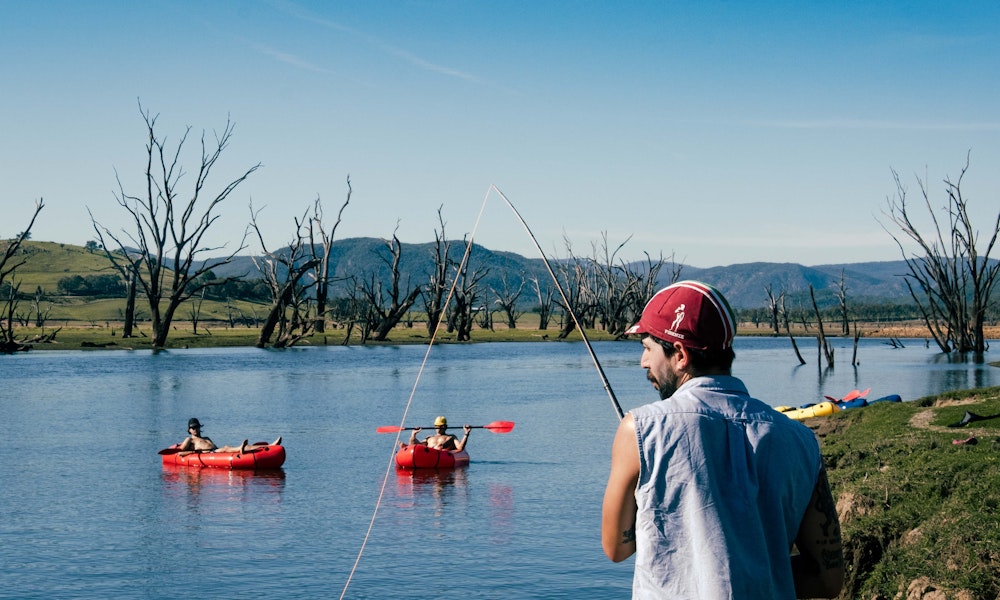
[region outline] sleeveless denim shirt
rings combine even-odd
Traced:
[[[640,458],[640,473],[636,491],[637,510],[634,598],[747,599],[796,598],[789,554],[822,466],[818,443],[811,430],[750,396],[741,380],[730,376],[710,376],[691,379],[667,399],[631,410],[635,421]]]

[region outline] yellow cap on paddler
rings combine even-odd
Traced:
[[[438,416],[435,420],[434,422],[434,426],[437,427],[443,426],[447,427],[447,419],[443,416]]]

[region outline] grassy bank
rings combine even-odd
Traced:
[[[994,599],[1000,591],[1000,387],[954,393],[900,404],[877,404],[805,422],[820,436],[842,525],[848,569],[848,583],[841,597],[886,600],[897,598],[953,599]],[[961,421],[966,411],[997,418],[974,422],[958,429],[946,426]],[[953,440],[976,439],[974,444],[954,445]]]

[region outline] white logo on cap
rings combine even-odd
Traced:
[[[685,304],[680,304],[675,310],[676,317],[673,323],[671,324],[670,329],[676,331],[685,317]]]

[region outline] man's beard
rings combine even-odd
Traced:
[[[647,371],[647,379],[653,383],[655,388],[657,391],[661,400],[667,399],[675,393],[677,388],[677,380],[676,376],[671,376],[669,381],[661,381],[654,377],[651,372]]]

